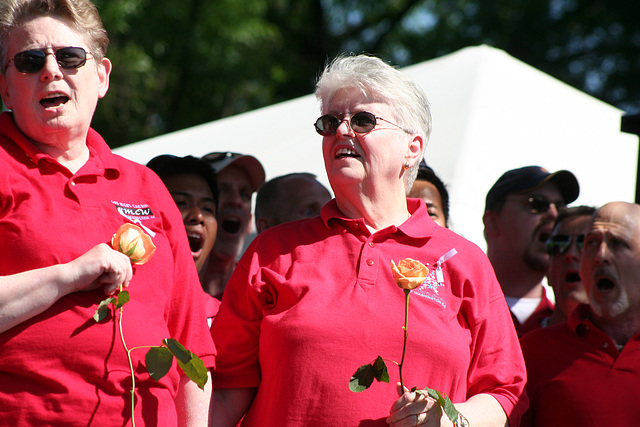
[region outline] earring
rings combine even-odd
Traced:
[[[403,168],[404,170],[408,170],[410,166],[408,161],[405,161],[404,166],[403,164]]]

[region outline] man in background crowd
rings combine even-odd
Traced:
[[[262,185],[258,191],[256,198],[255,217],[256,227],[258,234],[266,229],[282,223],[305,218],[309,218],[319,215],[321,209],[331,198],[329,191],[316,179],[315,175],[308,173],[293,173],[274,178]]]
[[[420,164],[417,177],[408,196],[411,198],[419,198],[425,201],[429,215],[435,222],[444,227],[448,227],[449,213],[449,194],[443,182],[435,173],[431,167],[429,167],[423,159]]]
[[[580,266],[581,277],[587,293],[589,303],[580,305],[571,314],[567,322],[535,330],[523,337],[521,343],[528,373],[527,392],[531,403],[520,424],[525,427],[606,426],[636,426],[640,417],[640,318],[640,205],[615,201],[599,208],[590,220],[585,237]]]
[[[552,173],[539,166],[527,166],[505,172],[490,189],[486,197],[486,205],[483,217],[485,238],[487,243],[487,253],[506,298],[519,336],[540,326],[542,319],[550,316],[553,310],[553,304],[547,297],[543,283],[549,260],[545,247],[546,242],[551,233],[560,208],[574,201],[579,196],[579,186],[576,178],[571,172],[564,170]]]
[[[207,163],[200,159],[192,156],[179,157],[172,155],[165,154],[154,157],[146,165],[159,176],[169,191],[181,214],[185,227],[191,252],[198,274],[202,276],[203,268],[207,261],[216,240],[218,224],[217,222],[218,190],[215,172]],[[220,301],[209,294],[205,288],[206,313],[210,326],[218,311]]]
[[[215,297],[221,299],[225,286],[235,267],[238,259],[242,252],[245,238],[251,230],[252,221],[251,208],[253,194],[265,181],[265,171],[260,162],[253,156],[229,152],[215,152],[205,155],[202,159],[209,163],[216,173],[219,193],[218,228],[216,241],[201,275],[201,279],[204,289]]]
[[[587,296],[579,273],[581,254],[584,242],[585,229],[596,208],[588,206],[577,206],[561,209],[557,218],[551,235],[546,244],[546,248],[550,257],[547,275],[548,284],[552,287],[555,299],[555,306],[552,315],[542,321],[544,326],[565,322],[573,310],[581,303],[587,303]]]

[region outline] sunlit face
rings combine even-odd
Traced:
[[[425,201],[429,215],[436,223],[443,227],[446,227],[443,205],[441,195],[434,184],[425,180],[416,180],[413,185],[408,197],[421,199]]]
[[[546,273],[548,262],[548,255],[545,249],[545,243],[551,232],[558,213],[558,206],[564,206],[563,199],[555,183],[548,182],[542,186],[525,194],[511,194],[506,197],[504,205],[501,211],[495,214],[495,224],[498,230],[495,243],[502,246],[503,250],[521,257],[524,262],[531,270]],[[541,196],[556,204],[551,204],[548,211],[542,213],[532,211],[527,201],[531,196]]]
[[[611,319],[629,312],[637,312],[640,308],[640,206],[631,203],[615,202],[604,205],[598,210],[589,224],[581,261],[581,274],[593,312],[599,317]]]
[[[107,92],[111,67],[109,60],[105,58],[97,64],[94,57],[88,54],[86,64],[78,69],[62,69],[53,55],[47,55],[45,67],[38,72],[27,74],[18,72],[13,64],[9,64],[5,75],[0,76],[0,88],[5,106],[13,111],[15,120],[20,130],[35,143],[46,146],[59,146],[78,136],[84,136],[89,127],[98,99],[103,97]],[[31,49],[70,47],[81,47],[90,52],[88,45],[83,36],[61,19],[49,17],[38,17],[11,31],[7,52],[7,59],[13,58],[16,53]]]
[[[356,186],[365,194],[372,194],[375,190],[394,189],[404,193],[404,184],[402,178],[402,167],[409,152],[416,149],[410,145],[411,136],[387,121],[377,120],[376,128],[365,134],[354,133],[349,124],[349,120],[353,114],[366,111],[395,123],[396,119],[390,106],[384,103],[367,100],[359,90],[351,89],[337,92],[324,114],[328,113],[344,119],[338,128],[336,134],[323,137],[323,155],[326,169],[331,186],[337,195],[347,188]]]
[[[167,177],[164,182],[180,211],[186,229],[190,247],[198,272],[200,271],[213,247],[216,240],[217,228],[216,207],[212,192],[206,181],[198,175],[179,174]]]
[[[245,237],[249,230],[251,223],[251,201],[253,192],[250,178],[246,170],[230,165],[218,172],[217,177],[219,195],[218,232],[214,251],[221,255],[235,258],[241,253]]]
[[[587,295],[580,277],[580,265],[581,253],[576,244],[576,242],[579,236],[584,236],[586,227],[590,219],[590,215],[574,215],[566,218],[555,227],[551,236],[570,236],[571,242],[569,247],[565,253],[550,256],[547,278],[554,291],[556,307],[559,309],[568,317],[578,304],[588,302]]]

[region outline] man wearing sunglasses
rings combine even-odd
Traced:
[[[593,426],[636,426],[640,417],[640,331],[640,205],[626,202],[613,202],[600,207],[590,219],[586,231],[579,270],[588,296],[588,304],[581,304],[571,314],[567,322],[536,330],[522,338],[521,343],[527,366],[528,376],[527,390],[530,400],[530,407],[521,421],[522,427]]]
[[[579,185],[575,177],[571,172],[563,170],[552,173],[539,166],[527,166],[505,172],[492,187],[487,194],[485,212],[483,216],[487,246],[487,254],[493,266],[511,311],[514,324],[519,336],[540,326],[543,319],[551,315],[554,304],[547,298],[543,282],[547,269],[549,258],[544,245],[551,233],[560,208],[574,201],[579,196]]]
[[[548,326],[566,321],[573,310],[581,303],[587,303],[587,296],[579,273],[581,254],[584,243],[586,226],[596,208],[589,206],[577,206],[561,209],[557,218],[551,235],[546,243],[546,249],[550,258],[547,274],[547,281],[553,290],[555,298],[555,307],[551,316],[543,320],[543,326]]]

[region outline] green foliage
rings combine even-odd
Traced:
[[[93,124],[112,147],[256,108],[274,102],[274,86],[282,84],[291,85],[291,75],[295,75],[299,69],[287,68],[284,75],[274,52],[285,45],[283,34],[267,16],[270,12],[268,1],[256,0],[238,2],[227,0],[209,2],[202,0],[165,0],[161,2],[122,0],[98,0],[104,22],[112,42],[108,57],[113,61],[112,82],[108,95],[99,103]],[[307,84],[304,93],[311,91]]]
[[[186,363],[181,362],[183,361],[178,360],[178,365],[185,374],[189,378],[198,385],[199,388],[203,390],[206,383],[208,379],[208,371],[201,359],[195,355]]]
[[[149,348],[145,356],[145,363],[147,371],[154,380],[158,381],[168,373],[173,363],[174,356],[176,357],[178,365],[188,378],[195,382],[202,390],[208,380],[208,370],[201,359],[196,355],[186,348],[176,340],[171,338],[167,338],[162,341],[163,346],[144,346]],[[121,290],[115,297],[110,297],[100,302],[92,318],[97,322],[104,320],[111,312],[109,306],[113,305],[115,310],[122,309],[123,306],[130,301],[130,295],[128,291]],[[121,314],[119,328],[122,342],[128,358],[131,371],[133,387],[131,395],[133,408],[135,405],[135,394],[133,390],[135,386],[134,370],[132,365],[131,352],[142,347],[128,348],[122,335],[122,312]]]
[[[353,392],[361,392],[369,388],[372,384],[374,379],[380,382],[389,383],[389,377],[387,367],[382,357],[378,356],[374,361],[369,364],[365,364],[358,368],[351,378],[349,384],[349,389]],[[420,389],[413,387],[410,391],[422,395],[426,394],[436,400],[449,419],[453,422],[458,418],[458,412],[453,403],[447,395],[433,389],[427,387]]]
[[[349,381],[349,387],[352,392],[361,392],[369,388],[375,379],[380,382],[384,382],[389,383],[389,377],[387,367],[381,356],[378,356],[374,361],[369,364],[365,364],[358,368]]]
[[[94,320],[97,322],[104,320],[110,313],[109,305],[117,303],[117,299],[113,297],[110,297],[100,302],[93,316]]]
[[[443,394],[436,390],[426,387],[422,390],[418,390],[415,386],[411,391],[420,394],[424,394],[424,390],[432,398],[436,400],[447,416],[453,423],[458,417],[459,413],[450,399],[446,394]]]
[[[173,354],[167,347],[151,347],[145,357],[146,368],[149,374],[154,380],[158,381],[169,372],[170,369],[173,362]]]
[[[117,302],[115,306],[116,309],[120,308],[130,301],[130,295],[128,291],[120,291],[118,294],[117,298]]]
[[[163,342],[176,357],[180,361],[183,363],[187,363],[193,358],[193,354],[189,351],[176,340],[170,338],[168,339],[164,339]]]
[[[185,375],[197,384],[199,388],[203,389],[208,379],[208,371],[201,359],[183,346],[176,340],[170,338],[162,340],[165,346],[154,346],[150,348],[145,357],[146,368],[149,374],[154,380],[159,381],[162,377],[168,373],[172,365],[174,356],[176,357],[178,365]]]
[[[117,295],[113,297],[109,297],[104,300],[100,302],[93,316],[94,320],[97,322],[104,320],[110,313],[109,305],[113,305],[116,310],[120,308],[130,301],[130,295],[128,291],[120,291]]]
[[[640,2],[617,0],[580,2],[573,0],[379,0],[215,0],[95,0],[111,40],[108,56],[113,63],[109,93],[98,104],[92,125],[115,147],[308,94],[313,91],[315,79],[327,59],[346,51],[373,53],[394,64],[404,66],[435,58],[467,46],[487,44],[504,50],[513,56],[565,82],[629,112],[640,112],[640,86],[636,83],[640,68]]]
[[[178,361],[178,365],[187,376],[189,378],[197,384],[199,388],[203,389],[208,379],[208,371],[201,359],[183,346],[175,339],[168,338],[163,340],[163,342],[175,357]]]

